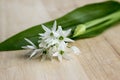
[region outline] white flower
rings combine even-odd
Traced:
[[[79,55],[80,53],[79,47],[78,49],[76,46],[73,46],[69,48],[67,47],[63,49],[61,47],[61,50],[59,50],[55,53],[52,55],[59,58],[57,59],[61,62],[62,62],[62,58],[67,59],[67,60],[71,59],[70,55],[69,54],[71,50],[72,50],[74,54]]]
[[[58,26],[57,34],[58,33],[59,34],[58,38],[59,42],[64,42],[62,41],[67,42],[75,42],[71,39],[67,37],[70,35],[71,31],[71,29],[67,30],[68,31],[63,31],[61,26]]]
[[[42,27],[45,31],[45,33],[41,34],[39,34],[41,39],[45,41],[43,42],[45,42],[49,45],[47,45],[48,47],[57,43],[56,37],[58,36],[58,35],[56,31],[56,27],[57,25],[56,20],[53,25],[53,28],[51,29],[47,28],[46,26],[42,25]]]
[[[27,49],[33,50],[29,52],[31,52],[30,58],[31,58],[39,52],[42,50],[40,49],[38,49],[36,45],[28,39],[27,38],[23,38],[31,45],[23,46],[22,47],[22,48]]]
[[[59,46],[58,47],[58,48],[62,48],[62,49],[66,48],[67,45],[66,42],[74,42],[72,39],[68,38],[69,35],[71,31],[71,29],[67,30],[68,31],[63,31],[61,26],[58,26],[57,34],[58,32],[59,36],[57,37],[58,39],[57,38]],[[57,42],[57,41],[56,41],[56,42]]]
[[[66,51],[60,50],[53,54],[54,57],[58,57],[58,59],[61,63],[62,62],[62,58],[67,59],[67,60],[70,59],[70,55],[69,57],[68,53],[64,52]]]
[[[75,41],[67,37],[70,35],[71,31],[71,29],[64,31],[63,31],[61,26],[58,26],[58,29],[57,26],[57,25],[56,20],[53,25],[52,29],[47,28],[46,26],[42,25],[42,27],[45,31],[44,33],[40,34],[38,35],[40,35],[40,39],[38,40],[39,44],[37,46],[32,42],[28,39],[26,37],[25,40],[30,44],[26,46],[21,47],[25,49],[30,49],[31,51],[31,53],[30,58],[36,55],[42,56],[41,57],[41,61],[44,61],[46,59],[50,59],[51,61],[53,57],[57,57],[60,62],[61,62],[63,58],[66,59],[71,59],[70,55],[68,54],[72,53],[79,54],[80,52],[80,51],[76,46],[68,47],[68,43],[70,42],[74,42]]]
[[[67,48],[67,43],[65,43],[65,46],[60,46],[56,49],[56,53],[55,51],[53,55],[54,57],[58,57],[58,59],[61,63],[62,62],[62,58],[67,59],[67,60],[71,58],[69,55],[68,46]]]

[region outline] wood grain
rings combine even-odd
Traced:
[[[0,52],[0,80],[120,80],[120,47],[120,24],[119,24],[114,27],[108,30],[104,33],[97,37],[88,39],[80,40],[78,40],[73,44],[79,47],[82,53],[78,56],[73,56],[73,59],[69,61],[63,60],[62,64],[56,60],[51,61],[53,62],[47,60],[47,61],[42,62],[41,63],[39,59],[36,59],[30,60],[25,57],[25,55],[27,51],[18,51],[4,52]],[[57,18],[78,7],[90,3],[99,2],[105,0],[81,0],[83,1],[77,0],[0,0],[0,42],[17,33],[32,26]]]

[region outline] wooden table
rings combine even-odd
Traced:
[[[62,64],[56,60],[53,60],[53,62],[49,61],[40,62],[40,60],[38,59],[27,60],[24,56],[26,53],[26,51],[18,51],[4,52],[0,52],[0,80],[120,80],[120,24],[119,24],[114,27],[108,30],[104,33],[97,37],[88,39],[80,40],[78,40],[73,44],[79,47],[82,53],[78,56],[73,56],[73,59],[69,61],[63,60]],[[0,0],[0,42],[13,35],[34,25],[38,24],[57,18],[78,7],[88,3],[91,3],[103,1],[104,0],[51,0]]]

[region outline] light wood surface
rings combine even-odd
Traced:
[[[73,44],[79,47],[82,53],[78,56],[73,56],[73,59],[69,61],[63,60],[62,64],[56,60],[52,61],[54,62],[48,61],[40,62],[40,60],[38,59],[29,60],[24,57],[27,51],[18,51],[4,52],[0,52],[0,80],[120,80],[120,24],[119,24],[114,27],[108,30],[104,33],[97,37],[88,39],[80,40],[78,40]],[[103,1],[104,0],[0,0],[0,42],[17,33],[30,27],[31,26],[45,22],[59,17],[76,8],[77,7],[82,6],[88,3],[91,3]]]

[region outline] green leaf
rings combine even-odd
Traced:
[[[67,29],[71,28],[73,29],[73,33],[77,25],[85,23],[96,19],[101,18],[108,15],[113,13],[119,10],[120,10],[120,4],[118,2],[112,1],[108,1],[106,2],[91,4],[87,5],[76,9],[71,12],[70,12],[64,16],[60,18],[56,19],[57,23],[63,27],[63,29]],[[36,25],[38,26],[34,26],[30,28],[15,35],[1,43],[0,44],[0,51],[6,51],[15,50],[19,50],[23,49],[20,47],[29,44],[23,39],[26,38],[30,39],[33,43],[37,44],[38,42],[37,43],[38,37],[38,33],[43,33],[44,31],[41,26],[42,25]],[[80,38],[86,37],[91,37],[91,35],[89,36],[89,30],[88,32],[78,37],[77,38],[77,39]],[[49,27],[52,27],[52,25],[54,21],[55,20],[48,22],[47,22],[43,24]],[[94,34],[95,32],[91,33],[90,34]]]

